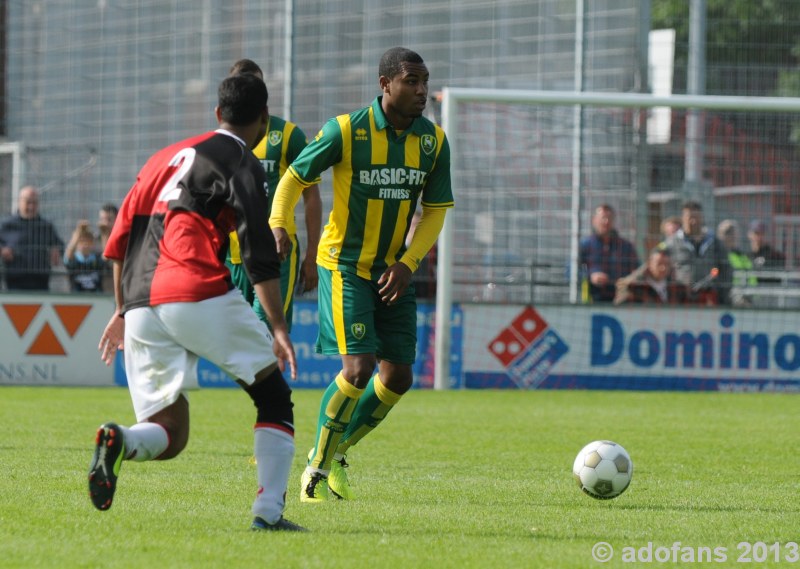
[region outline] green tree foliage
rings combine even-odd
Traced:
[[[751,95],[800,94],[800,67],[800,2],[792,0],[706,0],[706,69],[707,73],[706,90],[707,94]],[[685,90],[689,32],[689,0],[652,0],[652,29],[673,28],[676,32],[675,91]]]

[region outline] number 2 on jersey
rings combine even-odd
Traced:
[[[170,201],[176,199],[180,196],[181,189],[177,184],[191,168],[195,159],[196,153],[195,148],[185,148],[178,152],[169,162],[169,166],[178,168],[167,181],[162,188],[159,193],[158,201]]]

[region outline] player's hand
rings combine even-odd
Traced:
[[[283,374],[286,370],[286,363],[289,363],[291,379],[296,381],[297,375],[297,366],[294,348],[286,328],[276,328],[273,332],[273,351],[278,360],[279,368]]]
[[[316,289],[318,285],[318,274],[316,262],[316,255],[309,255],[307,254],[302,263],[300,274],[300,291],[304,293]]]
[[[410,283],[412,274],[411,269],[403,263],[397,262],[389,267],[381,276],[378,281],[378,285],[382,285],[379,291],[382,301],[390,305],[397,301],[407,288]]]
[[[610,282],[608,274],[601,272],[595,272],[590,275],[590,282],[596,286],[604,286]]]
[[[105,362],[108,367],[112,364],[118,350],[122,350],[124,346],[124,338],[125,320],[119,316],[119,312],[115,311],[101,336],[98,348],[101,353],[101,360]]]
[[[4,262],[8,263],[13,261],[14,257],[13,249],[11,247],[5,246],[0,249],[0,256]]]
[[[291,251],[291,241],[287,232],[284,228],[273,228],[272,230],[275,241],[278,254],[281,261],[285,260]]]

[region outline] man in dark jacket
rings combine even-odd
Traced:
[[[632,243],[620,236],[614,226],[615,218],[615,212],[611,205],[603,204],[596,208],[592,218],[593,234],[581,240],[580,249],[580,263],[588,283],[588,294],[593,302],[612,302],[615,296],[617,280],[635,270],[639,264],[638,256]]]
[[[31,185],[20,189],[18,201],[18,212],[0,221],[0,256],[5,266],[5,279],[8,290],[25,290],[48,291],[51,267],[59,264],[64,244],[51,222],[41,217],[39,213],[39,203],[40,199],[38,190]]]

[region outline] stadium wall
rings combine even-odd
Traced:
[[[525,305],[455,304],[452,316],[452,344],[449,379],[451,388],[686,390],[800,392],[800,337],[788,319],[775,319],[773,310],[679,309],[664,309],[552,305],[536,307]],[[113,309],[113,298],[104,296],[40,295],[8,294],[0,298],[0,385],[123,386],[127,384],[121,357],[109,368],[100,361],[96,345]],[[298,361],[298,379],[294,388],[320,388],[326,386],[340,369],[339,359],[313,353],[318,320],[316,302],[302,299],[296,303],[292,333]],[[414,371],[416,388],[433,388],[434,305],[420,303],[418,310],[418,356]],[[235,383],[211,363],[202,360],[197,369],[200,387],[222,388],[235,387]]]

